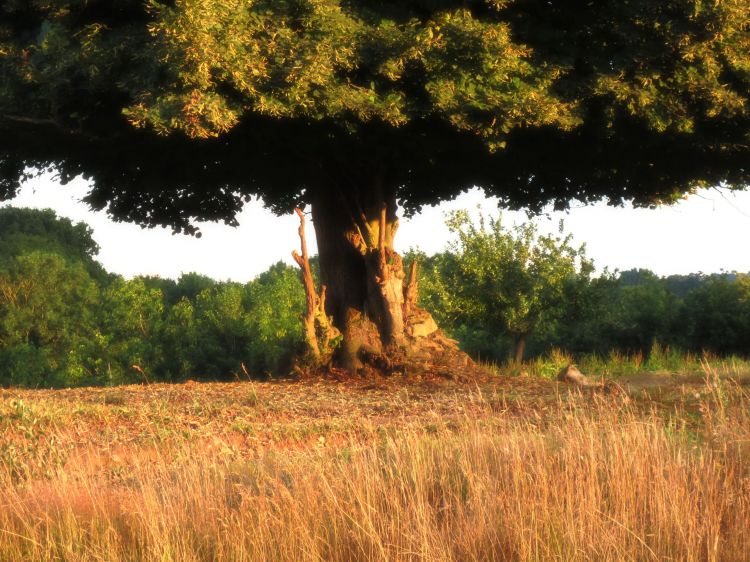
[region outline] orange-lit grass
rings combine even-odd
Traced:
[[[747,390],[709,376],[698,409],[692,412],[679,405],[666,415],[664,409],[636,408],[621,397],[594,394],[581,401],[560,401],[556,412],[545,416],[512,415],[488,401],[486,415],[386,431],[365,420],[357,432],[334,447],[324,445],[295,450],[270,448],[255,456],[220,455],[196,442],[172,443],[162,451],[130,451],[126,467],[104,479],[81,454],[50,478],[24,479],[0,476],[0,560],[129,561],[225,561],[492,560],[626,561],[631,560],[750,561],[750,397]]]

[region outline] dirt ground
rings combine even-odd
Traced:
[[[150,450],[163,452],[186,446],[220,454],[255,455],[274,449],[308,450],[312,447],[343,447],[354,441],[368,440],[384,431],[397,431],[407,428],[429,431],[465,419],[490,421],[517,415],[541,424],[564,408],[608,401],[612,406],[665,411],[697,411],[705,395],[716,385],[702,376],[645,373],[617,379],[624,392],[613,392],[597,389],[579,389],[546,378],[482,375],[471,381],[459,382],[438,377],[430,378],[400,377],[365,379],[254,382],[133,385],[113,388],[82,388],[55,390],[0,389],[0,434],[7,443],[34,444],[33,451],[46,449],[51,441],[67,462],[83,459],[102,468]],[[750,383],[750,377],[741,377],[739,383]]]

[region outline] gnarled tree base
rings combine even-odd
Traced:
[[[456,342],[442,335],[430,314],[417,306],[417,286],[416,265],[412,264],[407,278],[402,258],[394,249],[394,240],[398,227],[396,193],[385,189],[383,180],[375,174],[370,178],[362,177],[362,188],[351,184],[313,192],[311,206],[320,260],[321,283],[327,287],[326,314],[340,333],[340,342],[325,369],[353,375],[431,373],[447,377],[463,377],[476,368],[467,355],[459,350]],[[313,311],[317,302],[314,289],[308,289],[308,310]],[[312,321],[308,320],[308,340],[314,341]],[[313,286],[309,279],[305,286]],[[298,263],[304,264],[304,256]]]
[[[385,347],[381,343],[378,330],[374,323],[366,318],[358,318],[355,339],[358,347],[356,353],[357,367],[345,366],[341,360],[348,356],[345,350],[334,356],[332,361],[315,367],[308,363],[306,368],[296,368],[297,374],[307,376],[325,376],[332,375],[338,378],[347,378],[352,376],[367,377],[409,376],[436,377],[452,380],[470,380],[485,373],[485,369],[478,365],[464,352],[460,350],[456,341],[448,337],[440,330],[430,314],[422,309],[415,307],[406,322],[406,336],[402,345]]]

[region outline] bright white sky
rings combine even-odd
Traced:
[[[149,230],[130,224],[114,223],[103,213],[93,213],[79,200],[86,194],[86,182],[79,181],[63,188],[48,177],[30,181],[11,205],[38,208],[52,208],[58,215],[89,224],[101,249],[99,258],[107,270],[129,277],[140,274],[176,278],[182,273],[195,271],[220,280],[247,281],[281,259],[292,264],[290,253],[299,246],[297,216],[276,217],[256,201],[247,205],[239,218],[239,228],[209,223],[201,226],[202,238],[171,234],[169,230],[157,229]],[[602,204],[575,208],[566,213],[555,213],[535,219],[544,231],[556,231],[560,217],[565,219],[566,231],[572,232],[576,241],[587,245],[587,253],[600,272],[604,267],[623,270],[638,267],[650,269],[661,275],[696,272],[750,271],[750,192],[732,193],[716,190],[707,190],[675,206],[651,210],[608,207]],[[463,208],[474,212],[479,205],[485,214],[498,212],[496,201],[484,198],[481,192],[474,190],[453,201],[426,210],[411,220],[401,219],[396,249],[403,251],[415,246],[429,254],[443,250],[450,238],[444,219],[446,211]],[[504,224],[527,221],[525,213],[504,212]],[[314,235],[308,221],[308,242],[311,255],[316,252]]]

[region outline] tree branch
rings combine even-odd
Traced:
[[[305,336],[309,354],[316,360],[319,360],[320,354],[315,328],[315,318],[318,298],[315,290],[314,281],[311,272],[306,242],[305,229],[305,219],[304,214],[300,208],[295,208],[295,213],[300,217],[300,225],[298,230],[301,246],[301,256],[295,251],[292,252],[292,256],[299,266],[301,270],[301,275],[306,295],[307,310],[304,318]]]
[[[34,127],[47,127],[52,128],[64,134],[74,136],[88,140],[98,140],[102,138],[101,136],[68,127],[59,121],[53,118],[41,118],[19,115],[14,115],[2,114],[0,117],[0,122],[4,121],[14,123],[33,126]]]
[[[60,122],[50,118],[37,118],[25,116],[11,115],[6,114],[1,116],[3,120],[26,124],[41,126],[53,126],[65,130],[63,126]]]

